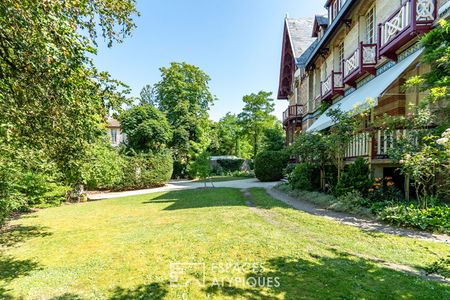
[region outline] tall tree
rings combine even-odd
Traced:
[[[208,111],[215,98],[211,93],[208,85],[210,80],[209,76],[197,67],[186,63],[177,63],[173,62],[168,68],[161,68],[162,78],[154,87],[154,102],[162,111],[166,113],[167,118],[173,129],[173,137],[170,144],[173,150],[177,166],[175,173],[176,176],[185,176],[189,162],[201,153],[205,151],[209,143],[208,130],[209,118]]]
[[[164,114],[156,108],[148,103],[134,106],[126,111],[123,111],[120,117],[121,125],[123,132],[127,134],[127,143],[130,148],[138,152],[157,152],[165,149],[167,145],[170,141],[172,136],[172,132],[169,124]]]
[[[241,133],[242,129],[237,116],[228,112],[225,116],[220,119],[217,125],[218,136],[219,146],[219,155],[233,155],[240,156]]]
[[[239,114],[239,118],[243,128],[243,132],[249,136],[253,150],[253,156],[255,156],[258,152],[261,139],[264,128],[272,127],[276,121],[275,117],[270,114],[274,111],[274,105],[273,100],[271,97],[272,93],[261,91],[259,93],[247,95],[243,97],[243,101],[245,104],[242,113]]]
[[[114,42],[122,42],[123,38],[129,35],[134,27],[132,17],[137,13],[132,0],[113,0],[109,1],[95,0],[76,1],[2,0],[0,4],[0,112],[0,146],[13,145],[14,149],[1,147],[2,156],[7,151],[24,148],[44,151],[49,159],[56,162],[68,182],[75,183],[79,180],[78,163],[84,156],[86,145],[102,135],[102,124],[109,108],[118,108],[124,100],[122,92],[124,87],[121,83],[111,79],[107,73],[99,72],[93,65],[89,55],[96,53],[96,45],[97,32],[100,31],[110,47]]]

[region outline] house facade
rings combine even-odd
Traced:
[[[122,143],[126,141],[126,136],[125,134],[121,132],[121,128],[120,123],[119,121],[111,117],[108,117],[106,121],[107,123],[106,127],[108,135],[110,139],[111,146],[116,147],[120,145]]]
[[[291,144],[297,132],[304,131],[308,132],[326,130],[333,125],[331,119],[326,115],[328,110],[339,107],[342,111],[357,114],[358,108],[370,108],[370,113],[364,126],[349,145],[346,158],[349,163],[358,157],[367,158],[376,177],[391,176],[395,167],[387,156],[387,149],[392,146],[396,136],[373,127],[374,121],[386,114],[394,116],[407,115],[413,104],[417,104],[424,95],[413,88],[405,90],[401,87],[409,77],[426,73],[430,67],[419,62],[422,50],[418,42],[421,35],[431,30],[440,18],[448,18],[450,0],[326,0],[325,5],[326,11],[324,15],[314,17],[311,22],[306,23],[301,35],[292,33],[292,19],[285,20],[278,99],[289,101],[289,106],[283,114],[283,124],[286,131],[286,142]],[[296,51],[297,45],[301,45],[302,51]],[[304,48],[305,43],[310,46]]]

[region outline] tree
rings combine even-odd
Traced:
[[[272,126],[276,119],[271,114],[274,110],[274,105],[273,100],[271,97],[272,93],[261,91],[257,94],[251,94],[243,97],[243,101],[245,104],[243,110],[239,115],[240,122],[243,128],[243,132],[250,138],[253,149],[253,156],[255,157],[258,152],[263,130]]]
[[[149,104],[155,106],[154,99],[154,93],[153,88],[151,85],[147,84],[142,89],[140,93],[140,99],[139,97],[140,104]]]
[[[206,150],[199,155],[197,157],[195,161],[191,164],[192,174],[194,174],[204,181],[205,186],[206,188],[206,181],[210,175],[212,170],[212,168],[210,160],[210,155]]]
[[[75,1],[29,1],[5,0],[0,2],[0,111],[0,124],[3,134],[0,142],[10,144],[17,148],[27,148],[34,151],[43,150],[47,158],[56,164],[64,174],[64,181],[75,185],[82,179],[78,168],[86,153],[85,149],[103,135],[101,124],[105,122],[104,117],[110,108],[118,108],[125,100],[123,92],[127,91],[126,86],[110,78],[109,74],[96,70],[89,55],[95,54],[97,33],[99,29],[110,47],[114,42],[120,42],[129,35],[134,27],[132,16],[137,13],[132,0],[101,1],[97,0]]]
[[[134,106],[126,111],[123,111],[120,117],[122,130],[127,136],[127,143],[129,147],[138,152],[158,152],[166,148],[172,137],[172,131],[165,115],[152,105],[144,103],[144,104]]]
[[[239,119],[235,114],[228,113],[223,117],[222,117],[216,125],[216,128],[218,143],[216,155],[231,155],[240,156],[240,146],[242,138],[241,133],[242,129],[239,123]]]
[[[403,88],[408,89],[417,89],[424,92],[427,96],[423,97],[419,105],[410,107],[412,112],[405,117],[384,117],[379,124],[389,133],[396,134],[395,147],[388,149],[389,156],[401,165],[400,170],[406,176],[407,180],[411,179],[415,189],[417,198],[422,206],[426,208],[428,198],[438,196],[444,199],[449,197],[449,192],[450,181],[448,173],[450,161],[450,155],[441,142],[446,138],[450,124],[449,102],[450,76],[450,22],[446,20],[440,20],[439,25],[424,36],[421,40],[424,50],[422,61],[431,66],[430,71],[424,75],[410,77]],[[399,136],[395,133],[397,128],[406,128],[405,133]],[[406,196],[410,196],[407,191]]]
[[[190,161],[205,150],[209,146],[208,109],[215,99],[209,90],[209,85],[210,77],[197,67],[186,63],[174,63],[168,68],[161,68],[162,78],[154,87],[154,102],[166,115],[169,122],[173,129],[173,135],[170,145],[173,150],[177,166],[175,176],[186,176],[186,169]]]
[[[319,168],[320,172],[320,185],[323,190],[326,186],[325,177],[325,167],[329,160],[329,154],[327,136],[322,133],[318,132],[301,132],[295,139],[293,144],[289,148],[290,154],[296,156],[301,162],[305,164],[304,168],[311,166]]]
[[[262,142],[262,146],[261,148],[266,151],[278,151],[284,148],[285,144],[285,138],[283,129],[281,125],[282,124],[276,124],[278,125],[273,128],[265,128],[263,132]]]

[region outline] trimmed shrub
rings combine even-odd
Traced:
[[[288,156],[285,151],[263,151],[258,153],[255,159],[255,175],[259,180],[264,182],[271,181],[277,181],[283,178],[283,171],[287,165],[288,161]]]
[[[316,188],[314,188],[312,182],[312,178],[314,173],[314,169],[313,166],[307,163],[301,163],[297,165],[296,166],[292,172],[288,175],[288,182],[292,189],[296,189],[308,191],[312,191]]]
[[[221,160],[217,160],[217,164],[221,167],[224,172],[231,172],[240,171],[244,161],[243,159],[219,159]]]
[[[157,154],[147,153],[141,153],[127,158],[124,169],[124,176],[121,185],[121,189],[147,188],[163,186],[165,184],[170,180],[173,170],[173,161],[171,151],[165,151]]]
[[[355,190],[360,192],[364,196],[366,196],[370,187],[372,186],[373,182],[369,177],[370,171],[367,162],[362,158],[357,158],[348,168],[342,175],[336,186],[334,191],[336,196],[341,196],[346,194]]]
[[[117,151],[106,144],[95,144],[88,151],[88,159],[80,168],[83,182],[88,190],[97,189],[112,189],[120,184],[124,175],[123,170],[125,163],[125,158]]]

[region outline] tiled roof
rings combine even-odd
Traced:
[[[315,17],[317,21],[318,25],[322,26],[323,25],[328,25],[328,18],[326,16],[316,15]]]
[[[314,18],[302,18],[298,19],[290,18],[286,18],[286,22],[295,57],[297,58],[302,55],[304,51],[308,49],[308,48],[315,39],[311,37],[311,34],[314,21]]]
[[[318,40],[316,39],[304,52],[301,56],[296,59],[296,62],[299,67],[305,67],[306,63],[318,44]]]

